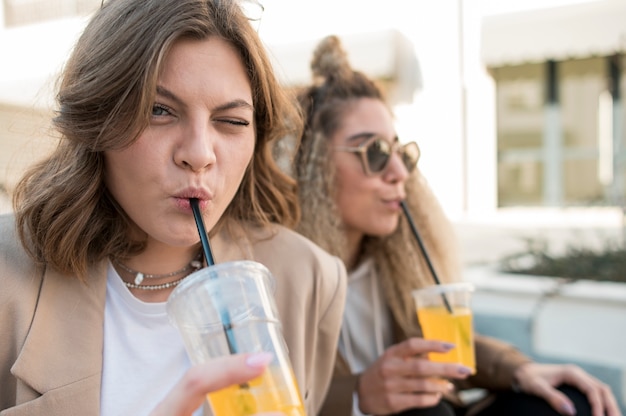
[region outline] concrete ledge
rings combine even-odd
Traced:
[[[620,403],[622,413],[626,414],[626,285],[620,283],[585,281],[571,282],[561,279],[500,273],[489,267],[474,267],[466,270],[465,278],[476,286],[472,304],[475,318],[474,323],[476,332],[497,338],[515,345],[521,351],[539,362],[560,363],[575,363],[604,382],[611,386]]]

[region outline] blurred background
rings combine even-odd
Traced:
[[[617,252],[617,256],[591,268],[613,267],[626,283],[625,248],[626,232],[626,130],[623,97],[626,92],[626,0],[453,0],[421,1],[389,0],[382,2],[347,0],[264,0],[261,20],[253,22],[270,52],[280,79],[290,89],[310,81],[309,63],[314,46],[324,36],[337,33],[344,41],[354,67],[379,80],[386,88],[397,117],[397,127],[401,140],[417,140],[422,150],[421,168],[456,227],[466,264],[466,278],[476,282],[476,329],[510,341],[538,360],[576,362],[612,385],[624,406],[626,390],[626,292],[624,283],[604,282],[592,273],[583,281],[572,281],[572,271],[550,280],[526,273],[513,278],[502,270],[501,260],[517,255],[520,270],[537,260],[536,254],[565,253],[573,248]],[[55,78],[89,15],[100,6],[102,0],[0,0],[0,212],[10,211],[9,193],[21,171],[53,146],[49,130]],[[582,257],[580,250],[567,261],[579,269],[574,260]]]

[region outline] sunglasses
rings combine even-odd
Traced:
[[[356,147],[342,147],[344,146],[335,147],[335,150],[354,153],[358,153],[364,170],[365,174],[369,176],[381,173],[388,167],[392,154],[396,152],[400,155],[403,164],[409,173],[414,170],[420,157],[420,149],[416,142],[410,142],[402,145],[398,142],[391,143],[377,136],[373,136]]]

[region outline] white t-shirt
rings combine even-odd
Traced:
[[[165,303],[146,303],[133,296],[110,263],[108,268],[104,328],[103,367],[101,390],[101,416],[137,416],[148,415],[165,396],[191,365],[179,332],[170,322],[166,314]],[[193,416],[202,414],[201,407]]]
[[[348,363],[353,374],[360,373],[372,365],[385,350],[392,345],[393,339],[391,320],[375,270],[373,260],[369,259],[360,264],[357,268],[348,274],[348,288],[339,344],[339,350]],[[358,402],[356,392],[353,397],[353,415],[358,416],[364,415],[358,410]]]

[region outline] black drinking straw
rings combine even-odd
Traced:
[[[208,266],[214,265],[214,260],[211,249],[210,245],[201,214],[199,206],[199,200],[196,198],[191,198],[190,201],[194,217],[200,237],[205,258]]]
[[[190,202],[201,241],[204,254],[208,266],[214,265],[214,260],[202,217],[199,206],[199,200],[195,198],[190,198]],[[230,321],[230,317],[226,308],[219,307],[219,313],[221,318],[224,331],[226,335],[229,351],[232,354],[236,353],[236,344],[234,336],[232,332],[232,325]],[[214,274],[212,278],[215,278]]]
[[[428,267],[431,273],[436,284],[439,285],[441,284],[440,280],[433,266],[427,251],[423,243],[416,226],[406,204],[404,200],[400,203],[406,217],[408,221],[413,234],[426,261]],[[445,306],[449,313],[453,313],[451,306],[446,296],[442,293],[441,295],[444,302]]]

